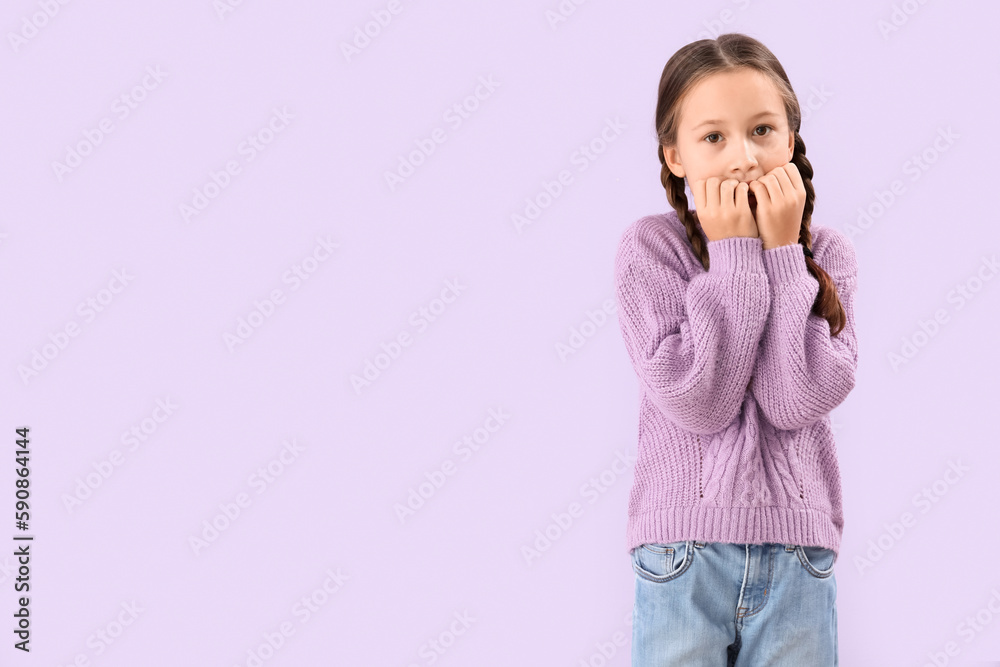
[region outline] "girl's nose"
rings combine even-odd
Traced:
[[[758,161],[752,151],[748,150],[744,150],[734,158],[733,171],[737,173],[747,173],[758,166]]]

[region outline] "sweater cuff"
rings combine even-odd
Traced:
[[[799,243],[794,243],[771,248],[763,251],[763,262],[770,281],[774,284],[791,281],[809,274],[808,273],[803,246]]]
[[[712,241],[708,241],[707,246],[709,254],[709,273],[764,272],[764,266],[762,260],[762,240],[758,237],[750,237],[734,236]]]

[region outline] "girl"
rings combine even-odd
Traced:
[[[857,349],[853,310],[857,273],[855,252],[847,236],[832,227],[810,227],[814,202],[813,171],[800,134],[800,106],[782,66],[764,44],[740,33],[686,44],[669,59],[662,74],[655,120],[662,180],[672,212],[640,218],[624,231],[614,263],[620,329],[640,386],[638,450],[628,508],[627,544],[635,576],[633,666],[823,667],[838,664],[835,565],[843,527],[840,476],[829,413],[845,399],[855,384]],[[695,210],[689,208],[685,185],[693,195]]]

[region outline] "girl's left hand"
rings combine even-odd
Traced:
[[[749,182],[749,186],[757,201],[755,217],[759,235],[765,250],[783,245],[798,243],[806,196],[804,185],[798,169],[792,161],[777,167],[757,180]]]

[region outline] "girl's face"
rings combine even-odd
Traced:
[[[662,148],[668,168],[679,177],[686,177],[690,188],[696,180],[717,177],[724,180],[732,178],[744,182],[755,180],[790,161],[793,153],[794,135],[788,126],[782,99],[774,83],[765,75],[753,69],[741,68],[735,71],[713,74],[696,84],[682,99],[676,146]]]

